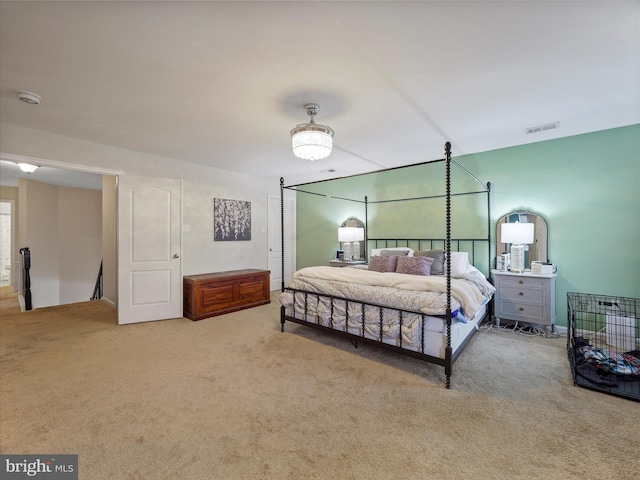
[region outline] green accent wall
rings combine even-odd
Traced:
[[[547,219],[549,234],[549,257],[558,267],[556,298],[558,325],[566,325],[566,292],[577,292],[640,298],[640,124],[458,157],[453,159],[483,182],[491,182],[491,259],[495,254],[495,226],[501,216],[519,208],[537,213]],[[314,265],[327,265],[338,247],[337,227],[350,216],[365,220],[364,196],[368,198],[369,237],[428,237],[445,235],[444,200],[438,199],[374,204],[382,200],[444,194],[444,162],[318,183],[300,188],[333,197],[297,193],[297,268]],[[480,195],[455,197],[452,201],[452,237],[487,237],[486,196]],[[452,193],[483,189],[472,177],[452,166]],[[442,158],[445,152],[434,152],[430,159]],[[486,271],[487,260],[481,260],[481,270]],[[335,197],[354,198],[357,202],[345,201]]]

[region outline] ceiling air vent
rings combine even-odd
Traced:
[[[528,134],[536,133],[559,128],[560,122],[553,122],[555,123],[551,123],[543,125],[532,127],[525,129],[525,133]]]

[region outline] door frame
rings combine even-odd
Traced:
[[[111,169],[100,167],[53,160],[42,158],[0,152],[0,160],[16,163],[26,163],[64,170],[75,171],[100,175],[106,175],[115,177],[119,182],[119,177],[126,173],[121,170]],[[13,241],[18,242],[18,230]],[[112,302],[106,302],[112,307],[117,308]],[[117,246],[114,255],[117,260]],[[117,290],[117,284],[118,280],[116,275],[115,281]],[[117,211],[117,198],[114,207]],[[103,231],[104,233],[104,224]]]

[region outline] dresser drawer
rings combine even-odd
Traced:
[[[524,301],[533,303],[544,304],[544,290],[536,288],[526,288],[523,286],[515,286],[508,284],[502,287],[501,292],[501,298],[513,301]]]
[[[500,284],[504,287],[514,287],[518,286],[527,288],[528,287],[532,287],[541,289],[545,288],[546,283],[548,279],[542,278],[538,278],[527,276],[522,276],[513,275],[509,276],[504,276],[500,277]]]
[[[532,321],[533,323],[544,324],[546,323],[545,318],[544,305],[540,304],[532,304],[513,302],[504,300],[500,302],[500,317],[508,319],[525,321]]]

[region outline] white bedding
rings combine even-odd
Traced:
[[[328,294],[333,296],[405,309],[430,315],[441,315],[446,313],[446,276],[421,276],[387,272],[383,273],[361,269],[339,268],[319,266],[303,268],[295,273],[290,284],[290,288]],[[452,311],[460,308],[466,318],[472,318],[483,304],[496,290],[476,268],[472,268],[463,275],[456,275],[451,277]]]
[[[446,345],[446,321],[432,316],[446,313],[446,276],[422,276],[391,273],[382,273],[358,269],[326,267],[310,267],[296,272],[289,287],[311,293],[306,294],[287,291],[280,296],[280,301],[285,308],[287,315],[300,319],[407,349],[443,358]],[[452,311],[458,310],[459,316],[452,324],[452,346],[454,351],[473,330],[486,311],[486,304],[495,290],[479,271],[474,269],[462,278],[451,278],[452,298]],[[403,313],[401,320],[399,311],[389,308],[379,308],[369,305],[372,303],[416,313]],[[339,297],[332,301],[321,294]]]

